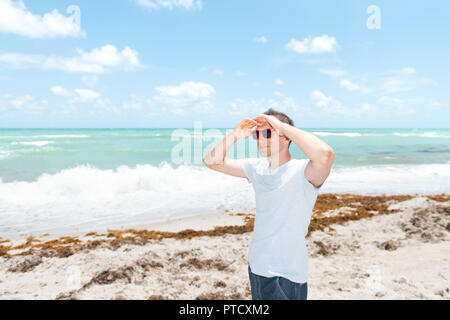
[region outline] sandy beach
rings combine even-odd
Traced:
[[[109,230],[101,234],[97,229],[88,233],[57,236],[45,234],[39,237],[23,237],[15,239],[0,239],[0,299],[251,299],[247,270],[247,254],[252,235],[254,214],[225,212],[221,214],[199,216],[125,230]],[[450,195],[418,195],[366,196],[350,194],[320,194],[316,203],[307,239],[309,256],[308,299],[450,299]]]

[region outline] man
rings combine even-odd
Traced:
[[[334,160],[334,152],[332,148],[312,134],[294,127],[293,121],[283,113],[270,109],[264,113],[252,119],[248,118],[241,120],[231,132],[215,145],[202,160],[208,168],[233,176],[245,178],[251,183],[255,192],[256,204],[256,213],[253,237],[250,245],[248,271],[253,299],[276,299],[307,300],[307,251],[305,238],[318,193],[329,174]],[[238,139],[245,139],[250,136],[256,139],[261,158],[232,159],[225,156],[227,151]],[[307,159],[293,159],[288,149],[292,141],[306,154]]]

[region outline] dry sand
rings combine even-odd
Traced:
[[[118,231],[107,234],[72,235],[51,242],[52,237],[47,235],[40,238],[16,239],[12,241],[0,239],[0,299],[251,299],[247,270],[248,248],[251,240],[253,223],[252,215],[233,215],[225,214],[194,217],[157,225],[141,230]],[[308,299],[450,299],[450,196],[403,196],[379,197],[325,194],[319,195],[307,240],[309,256]]]

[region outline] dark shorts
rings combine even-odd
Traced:
[[[297,283],[280,276],[270,277],[265,277],[252,273],[250,266],[248,266],[248,270],[251,288],[252,300],[307,300],[307,282],[303,283]]]

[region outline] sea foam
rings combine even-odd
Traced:
[[[15,145],[24,145],[37,146],[39,147],[54,143],[53,141],[34,141],[32,142],[13,142],[10,144]]]
[[[85,230],[97,230],[104,227],[117,228],[131,224],[169,220],[182,217],[223,212],[252,212],[256,206],[252,185],[245,179],[231,176],[198,166],[185,166],[173,167],[166,162],[159,166],[147,165],[139,165],[135,167],[120,166],[113,170],[102,170],[89,165],[85,165],[63,170],[55,174],[43,174],[37,180],[30,182],[23,181],[3,182],[0,178],[0,236],[5,237],[22,233],[43,233],[55,230],[71,230],[75,227]],[[380,165],[353,167],[333,167],[329,176],[322,187],[319,193],[351,193],[369,195],[392,194],[431,194],[450,193],[450,163],[440,164],[406,165]]]

